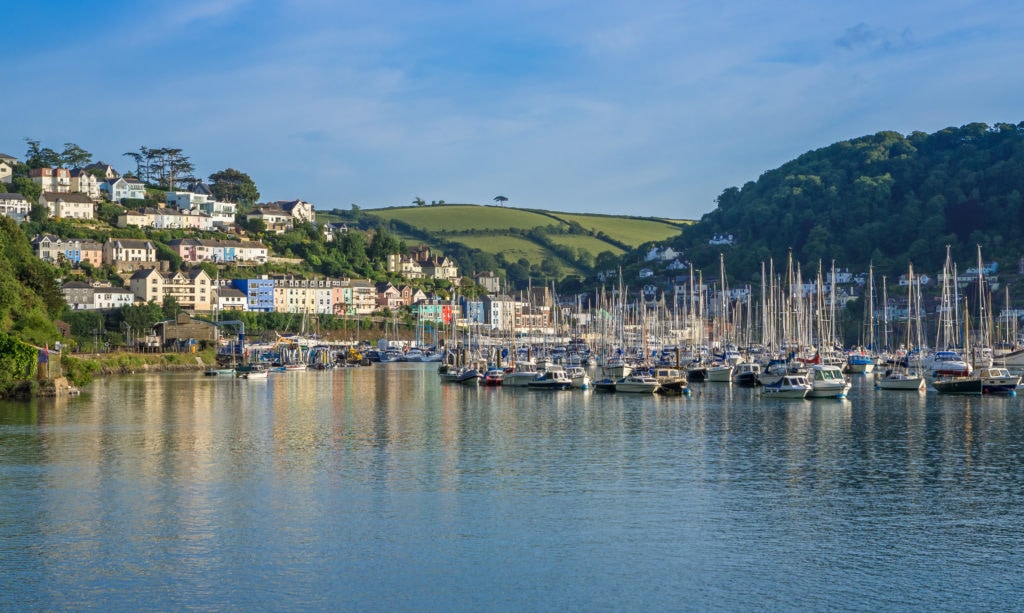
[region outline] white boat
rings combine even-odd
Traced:
[[[602,371],[605,376],[614,380],[617,380],[629,375],[632,371],[632,367],[627,364],[619,357],[615,357],[607,359],[602,367]]]
[[[257,364],[236,368],[236,377],[244,379],[267,379],[269,375],[269,372],[263,365]]]
[[[652,376],[635,372],[615,382],[615,389],[617,393],[646,393],[648,394],[656,392],[660,386],[658,380]]]
[[[520,361],[516,362],[512,372],[506,372],[503,383],[503,387],[526,387],[541,374],[533,362]]]
[[[800,399],[805,398],[812,388],[811,384],[806,377],[797,375],[785,375],[776,382],[763,385],[760,392],[764,396],[769,396],[777,398],[785,398]]]
[[[922,392],[926,390],[926,384],[924,376],[913,372],[893,370],[882,375],[876,376],[875,381],[876,388],[886,390],[901,390],[920,391]]]
[[[972,369],[968,363],[955,351],[946,350],[944,351],[936,351],[928,355],[924,363],[924,368],[934,377],[964,377],[971,374]]]
[[[592,384],[591,380],[585,369],[581,366],[571,366],[566,369],[566,373],[572,381],[572,388],[579,389],[589,389]]]
[[[987,394],[1002,394],[1002,393],[1015,395],[1017,387],[1021,384],[1021,376],[1011,375],[1007,368],[999,367],[978,368],[977,375],[982,381],[982,393]]]
[[[845,398],[852,384],[844,375],[841,368],[833,365],[813,364],[809,367],[809,378],[812,388],[807,396],[821,398],[827,397]]]
[[[713,382],[728,383],[732,381],[733,366],[727,362],[723,364],[713,364],[708,367],[706,381]]]
[[[559,367],[555,368],[549,367],[544,373],[528,383],[529,389],[550,390],[566,390],[570,389],[572,382],[565,371]]]

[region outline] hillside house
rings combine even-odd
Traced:
[[[64,262],[68,262],[73,266],[78,266],[84,262],[98,268],[103,265],[102,254],[102,245],[95,240],[72,238],[63,239],[51,234],[33,236],[30,242],[37,257],[54,265],[59,265]]]
[[[29,176],[30,180],[40,186],[43,192],[62,193],[71,193],[71,175],[69,169],[59,168],[34,168],[29,170]]]
[[[100,182],[96,176],[83,169],[76,168],[70,171],[70,190],[71,192],[84,194],[94,201],[98,201],[101,199]]]
[[[142,181],[132,177],[119,177],[115,179],[109,179],[100,184],[101,193],[105,194],[110,201],[120,203],[127,199],[133,199],[140,200],[146,198],[145,186]]]
[[[103,264],[112,266],[119,271],[126,271],[158,267],[158,263],[155,245],[151,241],[142,239],[131,239],[111,238],[103,246]]]
[[[20,223],[28,219],[31,209],[31,204],[27,198],[21,194],[15,193],[0,193],[0,215],[9,217]]]
[[[47,207],[50,218],[65,219],[94,219],[94,202],[86,194],[71,193],[43,192],[39,198],[39,205]]]
[[[136,271],[129,280],[129,286],[134,295],[141,300],[147,302],[152,301],[160,305],[166,297],[173,297],[183,309],[199,312],[210,312],[212,308],[212,283],[208,274],[199,267],[188,272],[180,271],[172,273],[164,273],[152,268],[144,268]]]

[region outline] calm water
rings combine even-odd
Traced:
[[[429,365],[389,365],[363,369],[275,374],[267,381],[235,381],[190,374],[132,376],[95,381],[79,399],[0,405],[0,609],[463,610],[885,609],[1010,610],[1024,600],[1024,398],[967,398],[874,391],[869,378],[857,377],[849,400],[786,401],[761,399],[748,390],[704,384],[689,399],[441,386]]]

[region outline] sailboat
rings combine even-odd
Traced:
[[[920,299],[919,286],[915,281],[912,263],[908,269],[908,290],[906,344],[907,354],[902,358],[897,358],[892,369],[880,376],[876,376],[875,383],[876,389],[891,390],[907,390],[924,392],[926,388],[925,380],[920,367]],[[918,356],[918,367],[915,371],[910,369],[912,356]]]

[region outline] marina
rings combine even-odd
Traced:
[[[551,395],[513,386],[444,385],[431,363],[388,363],[365,367],[273,374],[258,386],[234,377],[205,377],[202,372],[136,375],[98,379],[76,398],[0,404],[0,475],[5,503],[0,506],[0,609],[379,609],[644,610],[703,609],[1015,609],[1024,593],[1017,573],[1023,564],[1024,479],[1019,451],[1024,445],[1024,399],[1007,394],[967,396],[876,390],[873,375],[851,375],[847,398],[777,399],[728,383],[692,383],[690,395],[608,394],[576,389]]]

